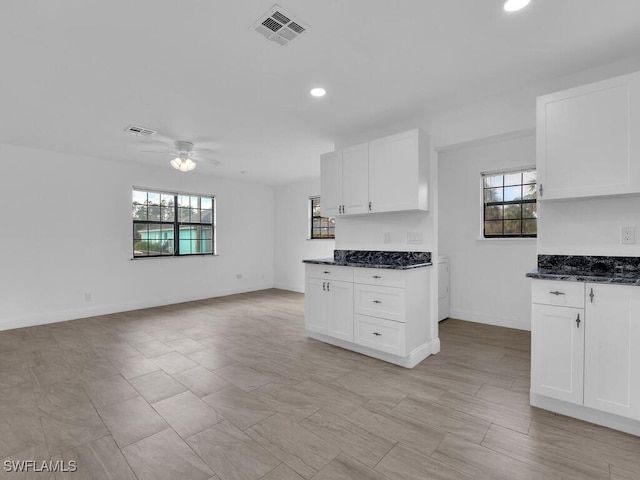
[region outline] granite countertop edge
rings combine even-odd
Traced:
[[[339,262],[331,258],[327,258],[323,259],[313,259],[303,260],[303,263],[324,265],[345,266],[349,267],[366,268],[390,269],[403,270],[421,268],[434,265],[432,262],[426,262],[406,265],[394,264],[382,264],[360,263]]]
[[[573,273],[543,270],[536,268],[527,273],[526,277],[537,279],[542,279],[557,280],[579,282],[584,282],[603,283],[640,286],[640,278],[636,275],[626,277],[619,275],[590,275],[587,273]]]

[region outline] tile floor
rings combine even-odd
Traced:
[[[640,438],[529,407],[529,333],[448,319],[439,325],[443,351],[409,370],[307,339],[304,331],[302,294],[271,290],[22,329],[0,332],[0,460],[77,461],[77,473],[32,473],[30,477],[0,470],[0,479],[44,479],[261,480],[588,479],[640,479]]]

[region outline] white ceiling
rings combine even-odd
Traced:
[[[170,168],[167,157],[139,152],[149,147],[140,139],[122,131],[130,123],[155,129],[174,140],[186,140],[215,150],[220,166],[202,165],[189,174],[213,173],[228,177],[239,177],[274,184],[319,174],[318,154],[331,150],[335,136],[361,133],[390,120],[449,107],[636,55],[640,44],[640,0],[534,0],[526,10],[510,15],[502,11],[502,0],[277,0],[284,10],[312,28],[286,48],[265,40],[249,27],[274,4],[271,0],[3,0],[0,9],[0,142]],[[312,98],[308,92],[315,85],[323,85],[329,92],[323,99]]]

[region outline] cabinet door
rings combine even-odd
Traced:
[[[305,326],[308,331],[324,334],[327,334],[327,327],[328,295],[326,289],[326,281],[314,278],[306,278],[305,283]]]
[[[640,288],[636,286],[593,284],[587,283],[587,294],[586,313],[588,322],[585,343],[585,405],[590,407],[626,417],[640,420]]]
[[[540,200],[632,193],[640,191],[639,142],[637,132],[640,125],[640,76],[633,74],[615,78],[537,98],[537,156],[538,184],[544,189],[539,196]]]
[[[384,212],[421,209],[426,210],[426,166],[420,164],[418,130],[384,138],[369,143],[369,198],[372,212]]]
[[[342,194],[343,190],[342,175],[342,155],[340,151],[336,151],[321,155],[321,215],[327,217],[336,217],[339,213],[339,208],[342,203]]]
[[[347,341],[353,342],[353,283],[330,281],[327,286],[328,291],[326,292],[329,299],[329,303],[327,311],[327,335]]]
[[[584,318],[584,310],[582,309],[533,304],[532,308],[531,353],[531,392],[577,404],[583,404],[584,340],[585,325]],[[576,322],[579,315],[580,323]]]
[[[363,144],[343,149],[342,154],[343,195],[344,214],[360,214],[368,212],[368,204],[369,200],[368,187],[368,144]]]

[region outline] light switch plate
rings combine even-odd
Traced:
[[[420,232],[407,232],[407,243],[410,244],[421,244],[423,240],[422,239],[422,233]]]

